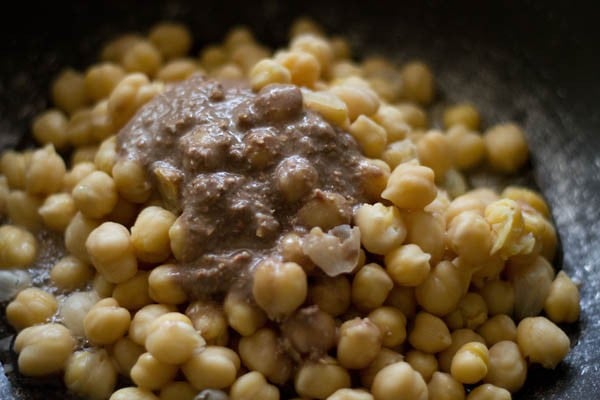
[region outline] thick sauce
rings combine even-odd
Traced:
[[[167,207],[180,215],[177,222],[185,234],[185,246],[178,259],[181,266],[178,279],[194,297],[223,292],[236,283],[242,285],[249,279],[252,266],[265,256],[276,256],[276,244],[286,233],[296,232],[302,235],[315,224],[327,229],[336,225],[350,222],[353,206],[365,200],[362,185],[365,180],[381,172],[365,160],[353,138],[347,133],[335,128],[314,112],[304,109],[301,91],[293,85],[271,85],[254,94],[243,82],[219,82],[200,76],[195,76],[184,82],[175,85],[143,107],[118,135],[119,156],[139,161],[144,166]],[[329,208],[328,218],[315,222],[324,206]]]

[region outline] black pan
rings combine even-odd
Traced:
[[[154,22],[168,18],[185,21],[195,33],[197,47],[220,40],[230,26],[241,23],[250,26],[261,40],[273,46],[284,45],[290,22],[299,15],[311,15],[331,32],[350,36],[356,55],[383,54],[400,61],[418,57],[431,64],[438,79],[440,103],[464,100],[474,101],[480,108],[486,124],[512,119],[524,125],[532,153],[531,168],[520,181],[538,186],[549,201],[563,246],[563,253],[557,266],[581,282],[582,314],[580,323],[566,328],[572,340],[573,350],[554,371],[532,368],[526,385],[515,399],[600,399],[600,269],[600,110],[600,66],[595,55],[599,51],[597,12],[591,7],[576,6],[571,2],[461,2],[425,1],[421,2],[381,1],[360,2],[338,1],[247,1],[231,2],[222,0],[157,3],[125,1],[20,3],[8,12],[4,8],[0,28],[0,149],[29,146],[28,129],[32,116],[48,105],[48,83],[63,65],[83,68],[95,60],[101,43],[122,31],[147,29]],[[6,377],[0,373],[0,399],[64,399],[64,389],[46,381],[26,381],[11,372]],[[6,325],[0,323],[0,337],[8,335]],[[3,352],[1,362],[10,363],[10,356]]]

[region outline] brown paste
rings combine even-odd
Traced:
[[[197,75],[184,82],[174,85],[143,107],[118,135],[119,157],[136,160],[144,166],[155,187],[160,191],[165,206],[180,215],[179,222],[185,231],[185,247],[178,260],[180,265],[178,280],[194,298],[224,292],[236,283],[243,286],[250,276],[251,267],[266,256],[276,256],[277,243],[286,233],[295,232],[303,236],[314,224],[319,212],[319,205],[334,205],[335,217],[321,223],[325,225],[350,224],[353,206],[364,201],[363,182],[381,172],[366,160],[352,137],[328,123],[318,114],[304,108],[301,91],[294,85],[269,85],[256,94],[242,82],[219,82]],[[326,230],[334,226],[321,226]]]

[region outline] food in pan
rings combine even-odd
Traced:
[[[443,399],[508,399],[525,384],[529,364],[553,369],[569,353],[570,339],[557,324],[577,322],[579,314],[579,289],[568,276],[552,267],[558,243],[549,208],[540,194],[525,187],[469,188],[468,173],[484,166],[500,174],[518,174],[529,159],[524,130],[510,122],[485,127],[475,104],[448,105],[439,119],[427,110],[435,100],[435,80],[429,66],[415,60],[399,66],[384,58],[352,59],[346,39],[326,36],[312,21],[303,19],[293,25],[289,46],[273,52],[258,43],[247,28],[233,28],[221,44],[205,47],[197,58],[189,55],[192,38],[186,27],[172,23],[157,24],[147,35],[127,34],[106,44],[98,62],[84,71],[64,70],[52,84],[53,107],[36,117],[31,128],[40,148],[4,152],[0,160],[0,256],[8,322],[14,329],[19,373],[26,376],[60,375],[69,391],[88,399],[328,399],[332,400]]]

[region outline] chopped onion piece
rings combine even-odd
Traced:
[[[304,253],[319,267],[328,275],[333,277],[345,273],[349,273],[353,271],[358,264],[360,253],[360,231],[358,227],[353,228],[348,225],[339,225],[325,233],[318,227],[313,228],[308,235],[304,238],[302,248]]]

